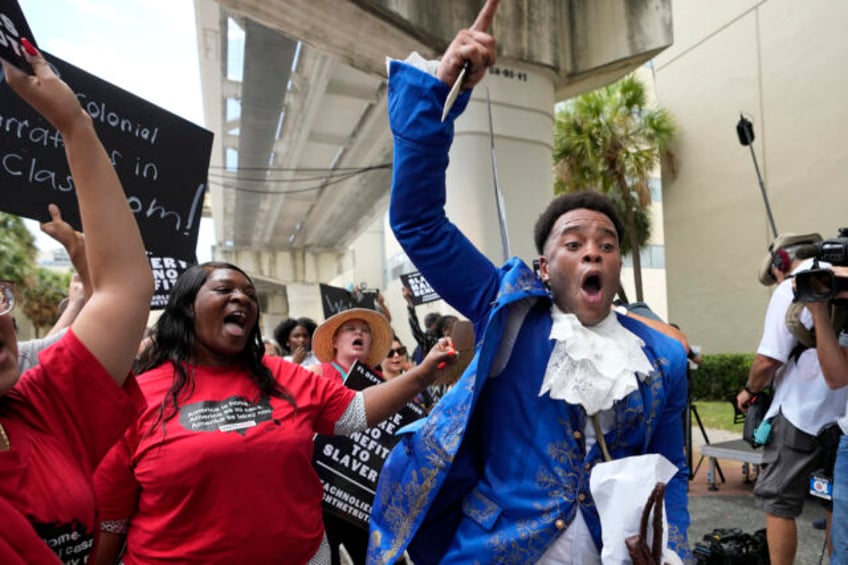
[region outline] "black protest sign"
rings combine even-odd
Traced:
[[[354,295],[346,289],[323,284],[319,284],[322,306],[325,319],[326,319],[337,313],[354,308],[364,308],[376,310],[375,301],[375,295],[367,292],[358,292]]]
[[[426,303],[432,302],[440,299],[440,297],[432,288],[423,275],[419,272],[412,272],[414,273],[400,274],[401,283],[412,291],[412,301],[415,306]]]
[[[32,70],[24,56],[23,47],[20,42],[21,38],[27,38],[33,45],[37,46],[32,33],[17,0],[0,0],[0,58],[17,67],[31,74]]]
[[[323,506],[325,510],[366,530],[368,526],[378,477],[387,456],[399,439],[395,434],[398,429],[426,415],[424,409],[414,402],[410,402],[400,411],[374,427],[346,436],[328,436],[318,435],[315,440],[313,464],[323,484]],[[350,389],[361,390],[383,381],[364,366],[357,363],[352,367],[345,383]]]
[[[83,107],[92,117],[94,126],[119,177],[151,258],[169,258],[187,263],[196,263],[196,246],[213,137],[212,133],[61,60],[45,53],[46,57],[57,73],[74,90]],[[74,184],[66,159],[62,138],[54,128],[13,92],[3,80],[0,86],[0,209],[40,221],[48,220],[48,203],[57,203],[65,220],[77,229],[81,228]]]
[[[170,291],[181,274],[187,270],[193,263],[167,256],[165,257],[155,256],[148,252],[148,259],[151,269],[154,281],[154,294],[151,300],[151,309],[164,309],[167,304]]]

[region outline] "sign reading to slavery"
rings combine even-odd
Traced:
[[[423,275],[419,272],[412,272],[414,273],[400,274],[401,283],[412,291],[412,301],[415,306],[426,303],[432,302],[440,299],[440,297],[432,288]]]
[[[313,465],[322,481],[324,491],[323,506],[325,510],[367,530],[378,476],[389,453],[399,439],[395,434],[397,430],[413,421],[425,416],[424,408],[411,401],[399,412],[372,428],[346,436],[315,436]],[[361,390],[383,381],[359,362],[353,366],[345,383],[350,389]]]
[[[160,269],[153,306],[161,306],[173,281],[169,275],[196,262],[196,247],[213,137],[212,133],[57,58],[44,53],[56,73],[75,91],[83,108],[91,117],[98,135],[121,181],[130,208],[137,222],[154,271]],[[63,140],[57,131],[9,88],[0,76],[0,210],[42,221],[48,220],[48,204],[55,203],[61,210],[63,218],[76,229],[81,229],[74,182],[67,163]]]

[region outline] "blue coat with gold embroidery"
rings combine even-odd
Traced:
[[[436,78],[401,63],[392,62],[389,86],[389,116],[395,138],[391,225],[399,242],[439,295],[474,322],[478,351],[464,375],[413,433],[406,434],[391,453],[382,470],[371,515],[370,563],[392,563],[408,548],[416,564],[443,563],[534,563],[581,511],[599,549],[601,542],[599,518],[589,491],[589,472],[602,459],[597,444],[586,453],[583,435],[587,416],[582,408],[538,394],[554,341],[549,339],[551,301],[540,279],[523,263],[514,257],[499,269],[483,256],[444,215],[445,173],[453,130],[452,119],[440,123],[441,106],[448,88]],[[686,533],[689,522],[686,493],[688,478],[683,447],[683,414],[686,404],[686,360],[682,345],[629,318],[619,317],[621,323],[645,342],[644,350],[656,369],[632,394],[614,405],[615,426],[604,436],[613,458],[646,453],[661,453],[680,469],[666,489],[671,548],[687,558]],[[453,119],[462,111],[469,97],[463,93],[451,113]]]

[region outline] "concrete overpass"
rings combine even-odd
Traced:
[[[317,292],[318,282],[369,281],[370,286],[387,286],[393,277],[384,268],[385,249],[368,245],[379,260],[349,251],[369,230],[380,232],[390,189],[391,140],[386,117],[385,56],[404,58],[412,49],[434,59],[460,28],[471,24],[482,2],[478,0],[195,0],[206,126],[217,134],[209,176],[211,212],[216,224],[216,258],[230,260],[249,270],[260,281],[266,330],[290,313],[322,318]],[[527,226],[527,214],[537,214],[551,196],[550,151],[554,102],[608,84],[657,54],[672,43],[670,0],[502,0],[493,29],[499,44],[499,61],[527,71],[541,86],[532,108],[535,132],[496,132],[501,137],[537,144],[537,193],[504,194],[512,226]],[[523,93],[506,94],[495,85],[492,100],[506,115],[521,110]],[[512,164],[499,155],[499,167],[506,175]],[[480,233],[483,249],[493,234]],[[519,112],[511,119],[519,124],[527,120]],[[527,256],[521,244],[513,253]],[[371,245],[382,236],[372,234]]]

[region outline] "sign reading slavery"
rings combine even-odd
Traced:
[[[319,284],[322,306],[325,319],[340,312],[354,308],[364,308],[376,310],[374,294],[366,292],[357,292],[356,296],[346,289],[323,284]]]
[[[379,473],[390,451],[400,438],[394,434],[397,430],[410,423],[425,416],[424,408],[411,401],[400,411],[374,427],[346,436],[329,436],[319,435],[315,438],[313,464],[322,482],[324,491],[323,506],[325,510],[367,530]],[[383,381],[357,361],[351,369],[345,384],[350,388],[360,390]]]
[[[83,108],[91,117],[98,135],[120,179],[130,207],[138,223],[156,280],[157,291],[152,306],[162,306],[175,276],[196,261],[196,246],[213,137],[212,133],[49,54],[44,53],[54,70],[74,90]],[[63,141],[58,132],[8,87],[4,77],[0,76],[0,209],[40,221],[48,220],[47,204],[57,203],[65,220],[77,229],[81,228],[74,183],[67,163]]]
[[[37,46],[32,33],[17,0],[0,0],[0,58],[31,74],[31,67],[25,59],[20,39],[27,38],[33,45]]]
[[[439,295],[436,293],[421,273],[416,271],[412,273],[400,274],[401,283],[412,291],[412,301],[415,306],[426,303],[432,302],[440,299]]]

